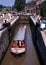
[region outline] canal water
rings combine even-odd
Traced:
[[[27,27],[26,34],[26,53],[25,53],[21,55],[15,55],[17,56],[11,55],[10,48],[11,50],[11,44],[8,49],[2,62],[1,65],[40,65],[37,54],[35,48],[33,44],[31,31],[29,24],[25,24]],[[23,25],[24,25],[24,24],[23,24]]]

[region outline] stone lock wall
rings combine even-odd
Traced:
[[[0,34],[1,35],[0,38],[0,61],[2,57],[5,52],[5,50],[6,50],[9,43],[8,36],[8,31],[6,27],[5,30],[4,28]]]
[[[10,25],[10,27],[8,28],[7,27],[0,31],[0,63],[1,63],[1,61],[3,58],[7,49],[8,48],[10,43],[11,43],[11,40],[12,40],[15,33],[15,30],[16,30],[19,24],[19,17],[14,22],[12,25]],[[11,23],[10,23],[11,24]]]

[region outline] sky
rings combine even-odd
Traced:
[[[13,5],[15,0],[0,0],[0,5],[8,6],[12,6]],[[26,0],[26,2],[30,1],[31,0]]]

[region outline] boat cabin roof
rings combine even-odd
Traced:
[[[14,38],[14,40],[24,40],[25,36],[26,26],[22,27],[20,27],[18,31],[18,32]]]

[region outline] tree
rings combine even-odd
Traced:
[[[16,7],[17,11],[21,11],[25,6],[25,0],[15,0],[14,7],[15,9]]]
[[[4,10],[2,9],[5,8],[6,8],[6,6],[0,5],[0,11]]]
[[[0,11],[2,11],[3,5],[0,5]]]
[[[46,1],[44,1],[40,6],[41,14],[42,16],[46,16]]]

